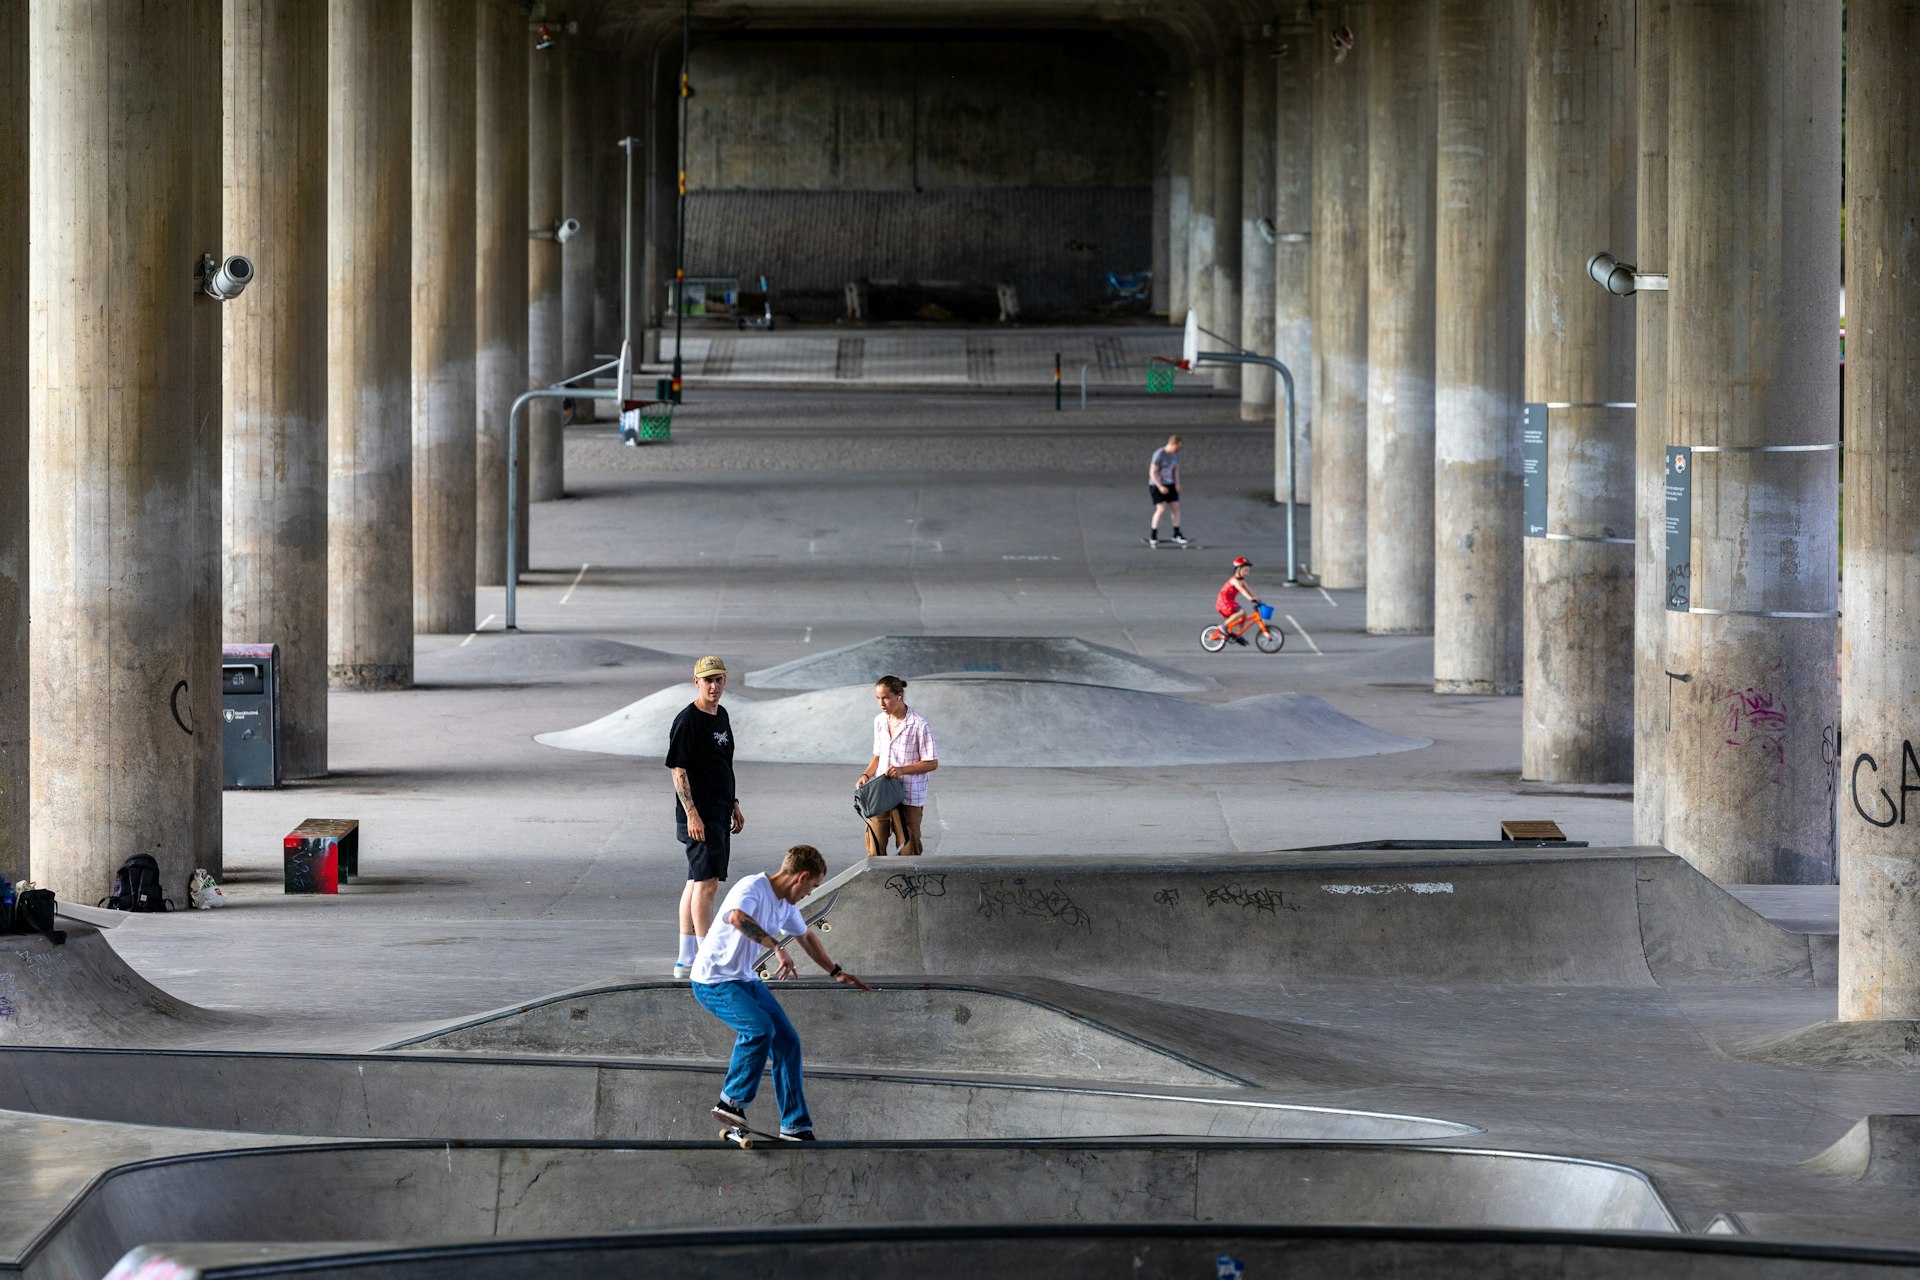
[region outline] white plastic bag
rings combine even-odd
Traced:
[[[227,901],[222,890],[208,871],[203,868],[195,868],[190,883],[190,904],[195,909],[210,909],[226,905]]]

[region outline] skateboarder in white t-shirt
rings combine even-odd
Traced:
[[[701,1005],[738,1033],[721,1095],[710,1114],[730,1127],[746,1128],[746,1109],[756,1094],[770,1053],[772,1058],[775,1095],[781,1112],[780,1138],[791,1141],[813,1141],[812,1123],[803,1094],[801,1044],[796,1031],[753,967],[759,948],[771,948],[777,961],[774,978],[789,979],[797,970],[778,937],[790,934],[813,961],[837,981],[864,990],[870,989],[856,976],[835,965],[795,904],[810,895],[825,878],[826,864],[819,850],[806,844],[790,847],[776,873],[746,876],[727,893],[698,951],[692,974],[692,991]]]

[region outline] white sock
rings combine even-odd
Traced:
[[[680,947],[678,963],[684,965],[691,965],[695,960],[700,939],[697,935],[681,934],[679,940]]]

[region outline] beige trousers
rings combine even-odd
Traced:
[[[917,856],[922,853],[921,828],[924,806],[902,804],[884,814],[866,819],[866,852],[869,857],[886,856],[890,836],[897,847],[897,856]]]

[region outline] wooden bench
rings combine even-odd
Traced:
[[[1556,823],[1552,821],[1507,820],[1500,824],[1500,841],[1563,841],[1567,838]]]
[[[291,894],[332,894],[358,874],[358,822],[351,819],[307,819],[285,837],[283,851],[285,892]]]

